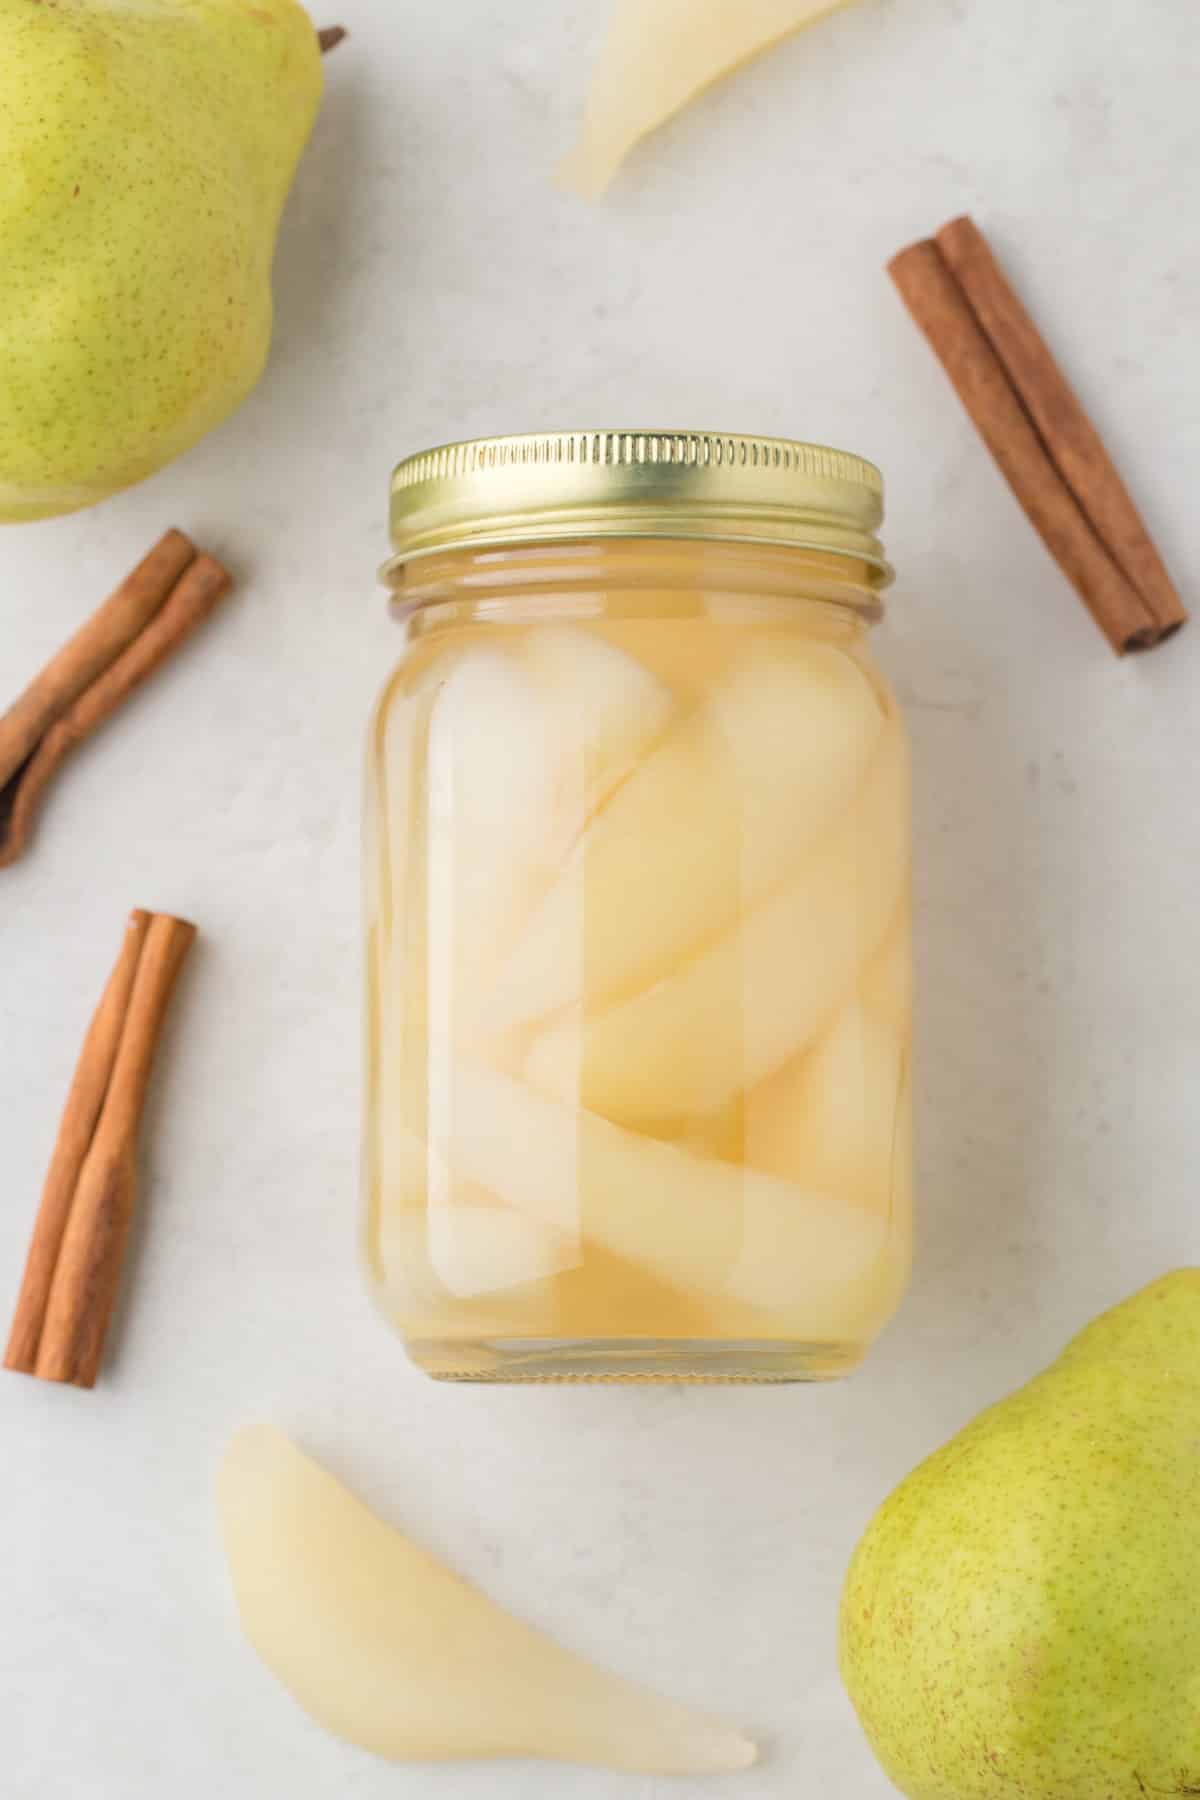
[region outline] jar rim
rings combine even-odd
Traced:
[[[687,431],[599,430],[463,440],[408,457],[392,473],[390,514],[393,554],[380,573],[389,585],[408,562],[440,553],[600,538],[697,540],[848,555],[870,567],[874,586],[885,587],[893,576],[877,533],[883,517],[883,480],[876,466],[851,453],[803,441],[737,434]]]

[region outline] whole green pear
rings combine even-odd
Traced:
[[[205,434],[240,403],[257,381],[268,351],[272,322],[271,267],[280,214],[322,93],[320,54],[313,24],[295,0],[0,0],[0,521],[28,520],[83,508],[149,475]]]
[[[1167,1276],[1089,1325],[1045,1373],[979,1418],[903,1482],[875,1516],[854,1556],[844,1589],[840,1626],[841,1673],[872,1746],[889,1777],[909,1800],[1128,1800],[1200,1794],[1200,1268]]]

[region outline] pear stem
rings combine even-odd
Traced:
[[[317,33],[318,43],[322,54],[325,54],[337,47],[348,35],[347,29],[339,25],[319,29]]]

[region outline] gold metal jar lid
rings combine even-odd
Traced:
[[[413,456],[398,464],[391,485],[390,526],[394,555],[384,568],[385,579],[416,558],[439,553],[607,537],[694,539],[801,548],[851,556],[868,564],[879,587],[892,578],[877,532],[883,517],[883,480],[874,465],[843,451],[790,440],[699,432],[608,430],[492,438],[456,443]]]

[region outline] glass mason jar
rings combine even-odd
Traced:
[[[889,571],[875,533],[883,514],[879,473],[855,457],[803,443],[686,433],[579,433],[454,445],[401,463],[391,489],[394,556],[385,572],[408,645],[373,714],[368,753],[366,1251],[372,1289],[421,1368],[443,1379],[819,1380],[852,1370],[896,1306],[907,1281],[911,1242],[909,757],[902,718],[865,645]]]

